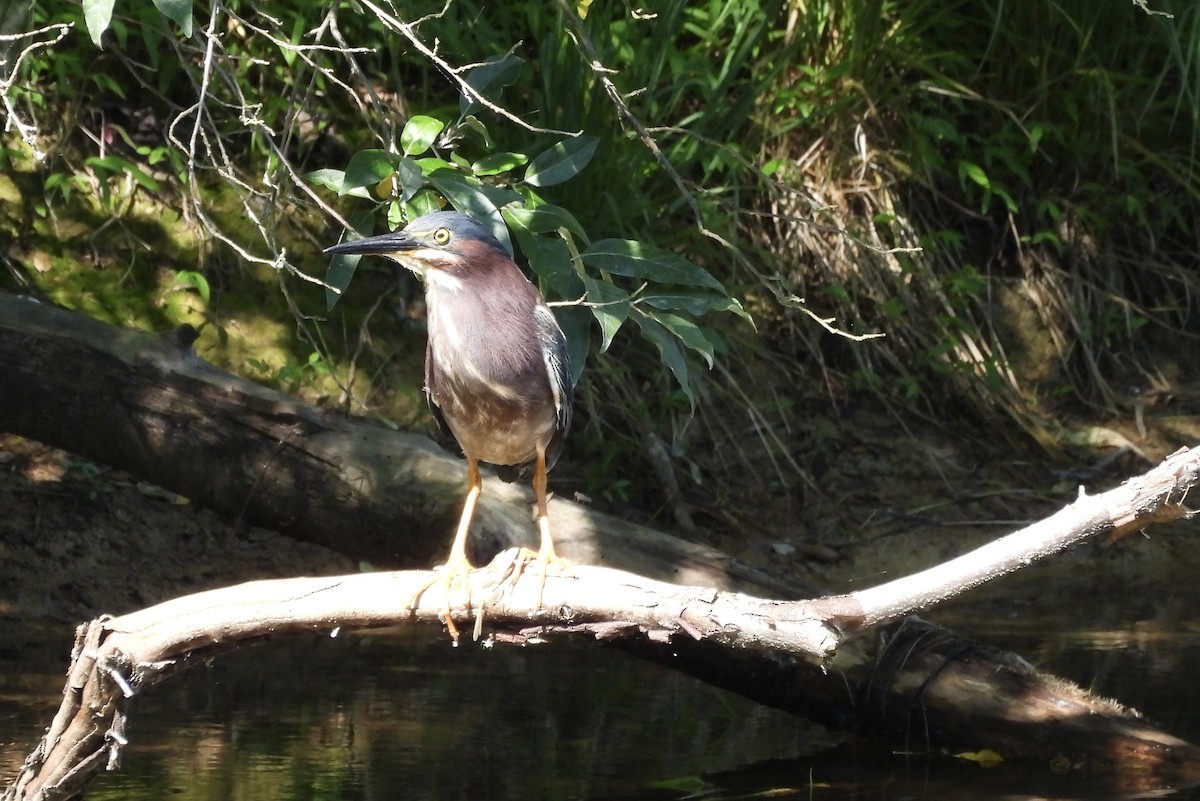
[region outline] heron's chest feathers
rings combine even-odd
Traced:
[[[430,304],[427,386],[429,396],[464,452],[490,464],[521,465],[535,458],[538,447],[545,448],[551,441],[557,426],[556,406],[539,340],[526,332],[532,312],[497,305],[485,307],[473,302],[460,302],[449,306]]]
[[[460,395],[494,395],[497,400],[520,403],[541,399],[549,390],[542,347],[531,324],[535,302],[526,295],[455,292],[450,286],[429,284],[427,291],[430,295],[428,324],[430,340],[429,357],[433,362],[436,385],[429,388],[436,402],[443,402],[438,396],[451,392]]]

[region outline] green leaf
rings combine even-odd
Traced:
[[[536,236],[517,224],[512,230],[520,243],[521,251],[531,270],[545,285],[551,295],[566,298],[573,298],[581,296],[585,290],[571,259],[571,253],[565,242],[559,237]]]
[[[408,218],[405,213],[406,208],[404,202],[399,200],[393,200],[387,204],[387,225],[389,230],[396,230],[402,227]]]
[[[723,286],[711,274],[680,256],[633,240],[606,239],[594,243],[581,253],[584,263],[599,270],[629,277],[661,283],[709,287],[724,292]]]
[[[162,14],[178,24],[185,38],[191,38],[193,29],[193,7],[192,0],[153,0],[155,6]]]
[[[210,286],[204,275],[198,272],[192,271],[179,271],[175,276],[175,280],[173,289],[192,288],[196,290],[204,304],[208,306],[210,299]]]
[[[537,156],[530,164],[526,171],[524,179],[527,183],[541,187],[559,184],[569,180],[583,170],[593,157],[597,149],[599,139],[594,136],[583,135],[562,141]]]
[[[411,200],[424,185],[425,181],[424,172],[418,163],[407,157],[401,157],[397,163],[397,171],[401,189],[401,201],[406,202]]]
[[[975,183],[985,189],[990,189],[990,183],[986,173],[981,167],[976,164],[961,159],[958,163],[958,169],[960,180],[964,177],[968,178]]]
[[[471,167],[472,172],[477,176],[484,176],[495,175],[510,171],[527,163],[529,158],[524,154],[505,152],[500,152],[487,155],[474,163]]]
[[[373,187],[396,172],[399,157],[386,151],[377,149],[367,149],[355,153],[346,167],[342,186],[339,191],[340,195],[350,194],[353,190]]]
[[[587,306],[600,326],[602,337],[600,353],[606,352],[616,334],[629,315],[630,305],[627,299],[628,293],[610,283],[583,276],[581,276],[587,292],[587,299],[591,304],[604,304]]]
[[[453,173],[457,173],[458,171],[454,164],[439,157],[423,157],[414,161],[426,175],[438,170],[447,170]]]
[[[60,192],[64,201],[69,201],[73,190],[71,182],[68,175],[63,173],[54,173],[47,177],[44,182],[44,188],[48,194],[56,189]]]
[[[695,317],[699,317],[709,312],[732,312],[754,326],[754,321],[737,299],[721,293],[704,290],[681,291],[666,293],[650,292],[637,297],[637,303],[644,303],[658,309],[669,311],[683,311]]]
[[[125,88],[109,74],[97,72],[89,76],[90,80],[99,87],[123,99],[127,97]],[[128,143],[132,144],[129,139],[128,134],[124,133],[121,126],[115,125],[109,125],[107,129],[121,132]]]
[[[428,151],[444,128],[444,123],[435,118],[423,115],[415,115],[408,120],[403,129],[400,136],[400,143],[403,153],[408,156],[414,156]]]
[[[363,186],[348,190],[344,190],[345,180],[345,172],[341,170],[329,169],[322,169],[308,173],[303,177],[311,184],[325,187],[334,191],[339,195],[347,195],[364,198],[371,199],[370,193]]]
[[[490,89],[499,89],[512,84],[519,77],[523,59],[510,53],[488,59],[468,72],[465,78],[466,84],[477,94],[486,96]],[[465,91],[460,96],[460,116],[464,118],[483,106]]]
[[[710,370],[713,366],[715,353],[715,346],[704,330],[693,321],[680,316],[668,313],[646,313],[650,317],[658,322],[680,340],[684,345],[702,356]]]
[[[1007,191],[1001,187],[994,187],[992,191],[1004,201],[1008,211],[1015,214],[1018,210],[1017,203]]]
[[[554,313],[567,340],[568,356],[570,362],[572,386],[576,385],[582,373],[590,351],[591,343],[590,330],[592,317],[584,308],[576,306],[554,308]]]
[[[349,284],[361,259],[361,254],[338,254],[331,258],[325,280],[334,289],[326,288],[326,296],[327,310],[332,310]],[[348,219],[355,231],[361,236],[369,235],[373,213],[373,209],[367,208],[348,215]]]
[[[503,208],[504,215],[510,224],[522,227],[534,234],[542,234],[556,232],[560,228],[565,228],[584,244],[588,241],[586,233],[576,218],[567,210],[555,205],[546,204],[532,208],[510,205]]]
[[[686,360],[676,338],[658,323],[654,320],[643,315],[634,315],[634,319],[645,337],[657,347],[662,363],[671,371],[680,387],[688,399],[693,413],[697,404]]]
[[[84,18],[90,37],[97,48],[102,48],[102,35],[108,28],[110,24],[115,0],[83,0]]]
[[[116,155],[110,155],[103,157],[89,157],[84,160],[84,164],[100,172],[117,175],[128,174],[133,177],[138,184],[151,191],[158,191],[159,183],[135,165],[127,160]]]
[[[337,254],[331,258],[326,275],[325,280],[328,285],[325,290],[326,296],[327,310],[332,310],[339,300],[350,282],[362,257],[362,254]]]
[[[305,174],[303,178],[311,184],[324,187],[340,193],[340,190],[344,182],[345,172],[341,170],[329,169],[320,169]]]
[[[472,115],[467,115],[460,119],[457,127],[460,127],[477,132],[483,138],[485,149],[491,151],[494,147],[494,143],[484,123],[476,117]]]
[[[477,186],[478,191],[482,193],[497,209],[501,209],[513,203],[521,201],[521,195],[511,188],[488,183],[483,183],[477,184],[472,181],[470,185]]]
[[[434,190],[425,189],[420,191],[409,201],[403,204],[406,214],[406,218],[410,220],[441,209],[441,198]]]
[[[1040,141],[1047,132],[1048,128],[1044,123],[1035,123],[1029,126],[1029,138],[1028,142],[1031,153],[1037,151]]]

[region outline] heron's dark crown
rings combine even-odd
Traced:
[[[447,250],[454,251],[459,247],[469,242],[477,242],[488,246],[502,254],[507,255],[502,245],[489,230],[472,217],[456,211],[441,211],[430,213],[414,219],[401,231],[406,234],[426,242],[433,242]],[[449,231],[450,238],[444,245],[437,243],[436,236],[439,230]]]

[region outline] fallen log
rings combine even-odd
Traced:
[[[190,326],[162,335],[114,327],[69,311],[0,292],[0,430],[30,438],[131,473],[231,517],[330,548],[381,567],[425,567],[440,558],[460,513],[465,484],[465,465],[425,437],[392,431],[377,423],[322,410],[209,365],[191,351],[195,333]],[[726,588],[748,586],[783,598],[817,594],[815,589],[787,584],[731,560],[728,555],[552,497],[550,504],[556,548],[574,562],[606,565],[672,581]],[[468,550],[476,565],[509,548],[536,543],[529,513],[533,495],[527,487],[486,477]]]

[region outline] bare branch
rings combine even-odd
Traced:
[[[72,27],[74,23],[57,23],[27,32],[0,35],[0,42],[13,42],[53,33],[53,38],[32,42],[21,50],[9,68],[5,69],[7,63],[0,63],[0,96],[6,113],[5,132],[15,128],[22,139],[31,149],[36,160],[41,161],[45,155],[36,144],[37,124],[30,122],[25,122],[16,108],[11,93],[24,59],[37,50],[52,47],[64,39]]]
[[[447,0],[442,12],[407,23],[401,21],[370,0],[361,0],[362,4],[371,10],[388,27],[404,36],[416,50],[437,67],[458,86],[459,90],[473,102],[477,102],[499,116],[520,127],[531,132],[567,136],[579,136],[583,131],[571,132],[534,126],[477,92],[460,74],[464,68],[454,68],[442,58],[417,35],[417,29],[421,23],[432,17],[440,16],[449,7],[451,0]]]

